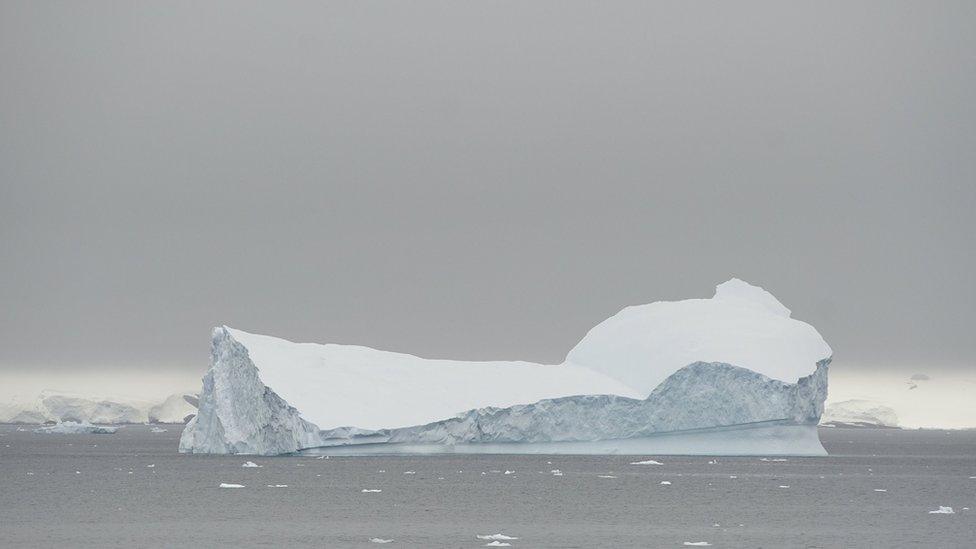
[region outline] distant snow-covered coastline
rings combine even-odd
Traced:
[[[164,423],[183,424],[196,414],[197,395],[190,393],[179,393],[170,395],[160,402],[152,402],[116,397],[105,397],[48,391],[44,391],[35,398],[24,402],[0,403],[0,423],[30,424],[59,423],[69,422],[87,424],[116,424]]]

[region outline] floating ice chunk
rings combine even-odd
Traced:
[[[631,462],[630,465],[663,465],[663,463],[657,461],[652,459],[647,460],[634,462]]]
[[[553,476],[563,476],[563,473],[558,469],[554,469],[550,471]]]
[[[160,433],[167,432],[167,429],[159,427],[154,426],[150,428],[150,432],[155,433]]]
[[[788,485],[779,485],[778,487],[782,489],[788,489],[791,487]]]
[[[319,456],[315,459],[319,459],[319,460],[323,459],[327,459],[329,457],[325,455],[321,455],[323,456]],[[371,538],[374,539],[380,539],[378,538]],[[390,541],[392,541],[391,539]]]
[[[613,479],[617,478],[616,476],[612,475],[598,475],[598,478],[602,478]]]
[[[712,545],[708,542],[703,541],[693,542],[687,542],[689,541],[683,542],[684,547],[685,546],[710,546]]]
[[[510,536],[500,533],[495,534],[481,535],[476,535],[477,539],[488,540],[517,540],[520,538]]]
[[[496,547],[507,546],[511,546],[511,544],[506,542],[498,541],[493,541],[484,545],[487,547]]]
[[[669,481],[662,481],[661,480],[660,485],[670,485],[673,484]]]
[[[402,474],[407,475],[413,475],[417,473],[414,471],[406,471]]]
[[[380,489],[364,489],[360,491],[363,493],[379,493],[383,491]]]
[[[506,475],[510,475],[515,473],[515,471],[511,470],[505,470],[504,473]]]
[[[241,466],[244,468],[258,468],[262,467],[262,466],[251,461],[247,461]]]
[[[288,485],[280,484],[276,484],[272,485],[270,484],[266,486],[268,487],[277,488],[283,488],[288,487]]]
[[[765,458],[760,458],[759,461],[768,462],[785,462],[789,460],[785,458],[767,458],[763,457]]]
[[[951,506],[940,506],[939,509],[930,511],[927,513],[932,514],[954,514],[955,512]]]
[[[887,492],[887,490],[885,489],[874,489],[874,492]]]
[[[732,479],[737,479],[737,476],[735,475],[730,475],[729,478]]]
[[[371,538],[368,540],[372,543],[385,544],[394,542],[394,539],[386,539],[374,537],[375,538]]]
[[[155,466],[155,464],[149,464],[145,467],[150,468],[154,468]]]
[[[49,434],[113,434],[117,432],[118,427],[114,427],[99,425],[94,425],[84,422],[65,421],[54,425],[42,427],[33,430],[34,433]]]
[[[245,486],[241,484],[229,483],[222,483],[218,486],[221,488],[244,488]]]

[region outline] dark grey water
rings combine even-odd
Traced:
[[[832,456],[825,458],[793,458],[780,462],[746,458],[716,458],[657,456],[662,465],[629,465],[636,457],[494,456],[373,457],[317,459],[305,457],[255,458],[178,455],[176,450],[180,427],[152,434],[146,426],[127,426],[114,435],[44,435],[17,431],[15,426],[0,425],[0,547],[85,546],[89,547],[260,546],[371,547],[370,537],[396,540],[387,546],[478,547],[488,543],[475,535],[501,533],[517,537],[511,547],[683,547],[684,542],[707,542],[717,547],[976,547],[976,514],[976,481],[976,432],[821,429],[821,437]],[[956,514],[928,514],[941,506],[952,506]],[[221,482],[243,484],[245,488],[221,489]],[[241,468],[247,458],[259,463],[261,468]]]

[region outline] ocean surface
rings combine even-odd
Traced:
[[[880,429],[821,428],[820,435],[831,456],[822,458],[790,458],[780,461],[744,457],[728,458],[661,456],[498,456],[298,457],[186,456],[175,451],[182,426],[166,426],[167,432],[153,433],[148,426],[126,426],[113,435],[34,434],[28,426],[0,425],[0,547],[176,547],[180,546],[311,547],[480,547],[492,542],[477,535],[505,534],[511,547],[685,547],[702,541],[714,547],[976,547],[976,431],[907,431]],[[942,506],[953,507],[954,514],[931,514]],[[241,484],[243,488],[221,488],[220,483]],[[662,464],[630,464],[650,459]],[[370,538],[394,541],[379,545]],[[249,460],[261,467],[242,467]]]

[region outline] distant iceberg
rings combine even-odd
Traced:
[[[34,433],[45,434],[115,434],[119,428],[102,425],[95,425],[85,422],[80,422],[66,421],[57,424],[38,428],[33,430]]]
[[[558,366],[518,362],[469,362],[423,359],[410,355],[346,345],[297,343],[220,326],[213,331],[211,367],[203,379],[198,415],[189,421],[179,444],[182,453],[284,454],[303,450],[336,453],[559,453],[825,455],[816,433],[827,392],[827,371],[832,351],[813,327],[790,317],[790,311],[764,289],[733,279],[718,286],[714,297],[629,307],[593,328]]]
[[[185,423],[188,418],[196,413],[196,395],[180,393],[168,396],[162,403],[154,405],[149,402],[121,397],[87,395],[45,390],[32,400],[11,403],[0,406],[0,423],[28,423],[67,422],[102,424],[173,423]]]

